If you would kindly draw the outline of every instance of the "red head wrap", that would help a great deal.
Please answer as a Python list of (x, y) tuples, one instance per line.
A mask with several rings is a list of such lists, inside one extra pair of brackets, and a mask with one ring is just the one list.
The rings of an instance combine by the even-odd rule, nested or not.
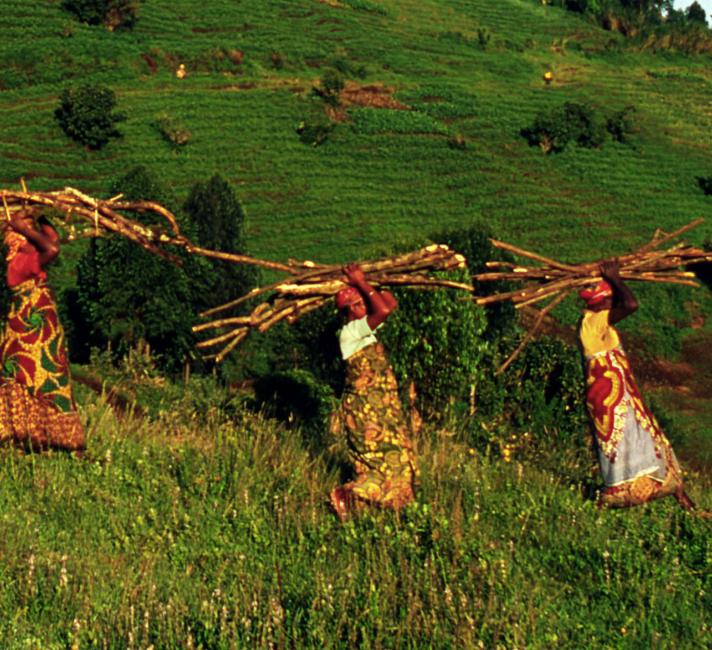
[(342, 309), (358, 301), (361, 297), (360, 291), (354, 287), (349, 285), (340, 290), (336, 295), (336, 304), (338, 309)]
[(610, 284), (606, 280), (602, 280), (594, 286), (584, 288), (579, 292), (579, 296), (584, 300), (589, 307), (594, 306), (607, 298), (611, 297), (613, 294), (613, 290)]

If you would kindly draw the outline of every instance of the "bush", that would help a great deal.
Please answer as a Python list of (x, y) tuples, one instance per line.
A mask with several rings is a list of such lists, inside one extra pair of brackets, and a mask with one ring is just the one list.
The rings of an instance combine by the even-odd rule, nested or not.
[(513, 426), (520, 429), (526, 428), (542, 435), (551, 434), (555, 431), (565, 435), (578, 434), (584, 429), (586, 421), (585, 400), (585, 386), (580, 353), (557, 339), (549, 337), (543, 337), (529, 344), (507, 370), (499, 376), (488, 374), (480, 385), (478, 393), (478, 406), (480, 414), (486, 418), (504, 417)]
[(701, 188), (705, 195), (712, 195), (712, 176), (707, 177), (697, 177), (697, 181), (700, 188)]
[(521, 130), (520, 134), (533, 146), (537, 145), (546, 153), (557, 153), (563, 151), (571, 140), (582, 147), (595, 148), (599, 147), (604, 143), (606, 130), (603, 120), (595, 109), (587, 105), (571, 102), (567, 102), (562, 106), (547, 112), (542, 112), (537, 115), (532, 125)]
[(309, 122), (302, 120), (296, 130), (300, 140), (303, 144), (314, 147), (319, 146), (325, 142), (335, 127), (333, 123), (328, 122), (324, 120), (317, 120), (313, 122)]
[(191, 132), (183, 125), (178, 122), (172, 117), (166, 113), (162, 112), (156, 116), (155, 126), (165, 141), (176, 147), (180, 147), (186, 145), (190, 140), (192, 136)]
[(61, 7), (75, 14), (80, 21), (93, 25), (103, 24), (111, 31), (122, 29), (132, 29), (137, 19), (140, 0), (64, 0)]
[(690, 5), (686, 8), (685, 14), (688, 21), (698, 23), (707, 26), (707, 19), (705, 10), (699, 3), (695, 1)]
[(113, 112), (116, 104), (115, 93), (107, 87), (96, 85), (83, 85), (78, 87), (64, 90), (60, 97), (60, 104), (53, 114), (66, 135), (92, 149), (99, 149), (108, 143), (111, 138), (120, 137), (120, 133), (116, 128), (115, 124), (125, 119), (124, 115)]
[(636, 108), (632, 106), (628, 106), (620, 111), (614, 113), (606, 120), (606, 129), (611, 136), (613, 140), (621, 143), (625, 143), (629, 140), (628, 136), (636, 131), (636, 127), (633, 119)]
[[(433, 241), (447, 245), (452, 249), (465, 256), (470, 274), (473, 275), (491, 270), (486, 265), (487, 261), (495, 260), (509, 262), (513, 262), (514, 258), (508, 253), (494, 247), (489, 240), (494, 237), (491, 229), (484, 223), (475, 223), (467, 228), (448, 230), (437, 233), (430, 236)], [(485, 306), (486, 327), (482, 335), (490, 341), (511, 336), (517, 331), (516, 311), (510, 301), (504, 301)], [(478, 296), (487, 296), (508, 291), (512, 288), (510, 283), (497, 281), (481, 283), (474, 288)]]
[[(485, 312), (471, 300), (463, 299), (464, 293), (454, 289), (440, 289), (432, 291), (420, 291), (411, 289), (393, 291), (399, 304), (384, 326), (379, 338), (386, 346), (403, 398), (412, 381), (417, 391), (416, 405), (422, 414), (433, 421), (443, 421), (456, 412), (468, 408), (471, 394), (481, 375), (481, 363), (487, 344), (482, 335), (486, 326)], [(462, 270), (449, 272), (443, 276), (462, 282), (469, 282), (469, 271)], [(416, 248), (415, 244), (402, 249), (412, 250)]]
[(318, 86), (314, 87), (312, 92), (323, 100), (328, 106), (337, 107), (340, 105), (340, 94), (345, 85), (344, 77), (336, 70), (329, 69), (323, 75)]
[[(73, 298), (77, 304), (74, 313), (77, 329), (84, 332), (85, 349), (93, 345), (103, 349), (109, 344), (116, 355), (123, 355), (144, 341), (148, 343), (162, 369), (173, 372), (179, 370), (184, 362), (195, 355), (191, 327), (194, 317), (193, 307), (195, 286), (194, 278), (206, 273), (202, 260), (186, 257), (183, 267), (175, 266), (144, 250), (126, 239), (116, 237), (111, 239), (93, 240), (77, 266), (77, 294)], [(170, 206), (170, 201), (158, 181), (146, 168), (137, 167), (113, 183), (110, 189), (111, 194), (123, 193), (127, 200), (151, 200)]]
[(329, 385), (320, 381), (308, 370), (293, 369), (261, 377), (255, 384), (255, 395), (257, 406), (268, 414), (292, 425), (301, 426), (303, 431), (307, 434), (310, 445), (315, 452), (321, 452), (328, 443), (327, 433), (331, 416), (337, 405), (335, 394)]

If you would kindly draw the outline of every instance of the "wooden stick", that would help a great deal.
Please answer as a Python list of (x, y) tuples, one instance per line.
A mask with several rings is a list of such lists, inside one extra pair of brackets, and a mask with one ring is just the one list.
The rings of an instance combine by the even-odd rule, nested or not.
[(533, 338), (541, 325), (546, 315), (572, 293), (573, 289), (563, 292), (550, 303), (540, 311), (538, 316), (534, 324), (529, 330), (527, 334), (522, 340), (518, 346), (502, 365), (498, 369), (495, 374), (500, 375), (507, 369)]
[(491, 243), (498, 248), (509, 251), (528, 258), (533, 259), (558, 269), (571, 272), (576, 272), (580, 269), (574, 266), (561, 263), (531, 252), (494, 239), (490, 239)]

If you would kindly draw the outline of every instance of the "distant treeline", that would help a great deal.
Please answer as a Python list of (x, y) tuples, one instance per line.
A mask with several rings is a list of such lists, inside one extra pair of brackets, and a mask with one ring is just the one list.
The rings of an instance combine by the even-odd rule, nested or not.
[(549, 4), (562, 7), (570, 11), (588, 15), (594, 18), (600, 25), (606, 29), (620, 33), (627, 37), (640, 39), (644, 47), (654, 49), (676, 49), (690, 53), (712, 53), (712, 31), (709, 29), (705, 10), (697, 1), (693, 2), (685, 9), (675, 9), (671, 0), (549, 0)]

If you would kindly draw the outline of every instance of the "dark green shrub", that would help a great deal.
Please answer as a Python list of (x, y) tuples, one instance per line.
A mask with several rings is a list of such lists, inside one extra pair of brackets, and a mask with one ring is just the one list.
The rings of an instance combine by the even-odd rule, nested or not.
[(630, 134), (634, 133), (636, 129), (634, 119), (634, 115), (636, 111), (635, 107), (631, 106), (626, 106), (625, 108), (612, 114), (606, 121), (606, 129), (611, 136), (613, 140), (622, 143), (628, 142)]
[(185, 145), (191, 140), (192, 134), (187, 128), (164, 111), (156, 116), (155, 126), (165, 141), (176, 147), (181, 147)]
[[(576, 438), (578, 443), (586, 427), (587, 417), (585, 406), (585, 384), (579, 351), (556, 339), (544, 337), (530, 343), (506, 371), (500, 375), (495, 375), (494, 370), (503, 359), (491, 358), (492, 365), (478, 385), (476, 405), (479, 419), (487, 423), (499, 423), (501, 431), (528, 431), (534, 440), (540, 438), (545, 444), (548, 437), (564, 442)], [(491, 442), (492, 429), (474, 428), (475, 436), (482, 436), (482, 430), (488, 431), (487, 439), (479, 438), (478, 443)]]
[[(398, 307), (387, 321), (379, 337), (386, 347), (403, 396), (413, 381), (417, 392), (417, 406), (421, 413), (432, 421), (440, 421), (468, 406), (472, 392), (482, 373), (481, 361), (488, 345), (482, 335), (486, 326), (484, 311), (460, 291), (453, 289), (441, 289), (434, 291), (420, 291), (412, 289), (394, 291), (398, 301)], [(469, 273), (465, 270), (451, 273), (447, 276), (462, 282), (469, 280)]]
[[(217, 173), (206, 182), (199, 182), (194, 185), (184, 206), (184, 210), (195, 228), (198, 243), (205, 248), (240, 254), (246, 254), (244, 235), (245, 214), (233, 188)], [(255, 285), (259, 276), (255, 267), (213, 259), (204, 261), (212, 271), (199, 282), (195, 282), (196, 292), (193, 308), (197, 311), (225, 303), (246, 293)]]
[(700, 188), (701, 188), (705, 195), (712, 195), (712, 176), (707, 177), (697, 177), (697, 181)]
[(296, 130), (300, 140), (303, 144), (315, 147), (319, 146), (325, 142), (335, 127), (333, 123), (322, 120), (318, 120), (314, 122), (301, 121)]
[(284, 68), (284, 58), (282, 54), (276, 51), (272, 51), (270, 55), (270, 62), (273, 68), (277, 70), (280, 70)]
[(459, 133), (447, 139), (448, 147), (452, 149), (464, 151), (467, 147), (467, 141), (462, 134)]
[(268, 414), (290, 424), (302, 427), (315, 451), (322, 451), (328, 438), (327, 433), (331, 416), (337, 405), (335, 394), (329, 385), (318, 380), (308, 370), (292, 369), (259, 378), (255, 384), (255, 397), (257, 406)]
[[(447, 245), (452, 249), (465, 256), (470, 274), (477, 274), (494, 270), (486, 266), (486, 262), (496, 260), (510, 263), (515, 261), (510, 254), (494, 247), (490, 240), (493, 236), (491, 229), (484, 223), (475, 223), (467, 228), (448, 230), (429, 236), (433, 241)], [(489, 341), (493, 342), (504, 337), (512, 336), (517, 330), (516, 312), (511, 302), (505, 301), (485, 306), (486, 326), (483, 335)], [(512, 290), (511, 283), (496, 281), (479, 283), (475, 287), (475, 291), (478, 296), (487, 296)]]
[(60, 104), (53, 114), (66, 135), (92, 149), (101, 149), (111, 138), (120, 137), (120, 133), (116, 128), (116, 124), (126, 118), (123, 114), (113, 112), (116, 104), (116, 98), (114, 92), (107, 87), (96, 85), (84, 85), (64, 90), (60, 96)]
[(479, 48), (484, 51), (487, 47), (491, 39), (491, 35), (486, 29), (478, 28), (477, 31), (477, 44)]
[(573, 142), (583, 147), (596, 148), (602, 145), (605, 139), (605, 125), (602, 118), (594, 108), (590, 106), (567, 101), (564, 105), (547, 112), (542, 112), (537, 115), (532, 125), (521, 130), (520, 134), (528, 141), (531, 146), (538, 146), (546, 153), (555, 153), (563, 151), (569, 142)]
[(62, 4), (63, 8), (75, 14), (80, 21), (93, 25), (103, 24), (111, 31), (119, 29), (132, 29), (137, 19), (140, 0), (64, 0)]
[(336, 107), (340, 105), (340, 94), (346, 84), (344, 78), (337, 70), (329, 69), (322, 75), (318, 86), (313, 87), (313, 93), (324, 101), (328, 105), (332, 107)]
[(698, 2), (694, 1), (689, 5), (685, 11), (685, 14), (688, 21), (701, 24), (707, 26), (707, 18), (705, 10)]
[(346, 78), (354, 78), (365, 79), (368, 73), (366, 67), (363, 65), (355, 65), (344, 59), (337, 58), (333, 62), (333, 67)]
[[(178, 371), (184, 362), (195, 355), (191, 327), (194, 317), (195, 278), (205, 274), (202, 260), (186, 257), (183, 267), (175, 266), (142, 249), (126, 239), (116, 237), (109, 239), (93, 240), (77, 266), (77, 295), (73, 298), (78, 308), (79, 329), (84, 332), (85, 346), (94, 345), (102, 349), (110, 344), (115, 354), (120, 357), (144, 341), (148, 343), (159, 365), (163, 370)], [(145, 168), (137, 167), (113, 183), (110, 191), (112, 195), (123, 193), (127, 200), (152, 200), (170, 207), (171, 201), (153, 175)], [(188, 232), (190, 224), (182, 224)]]

